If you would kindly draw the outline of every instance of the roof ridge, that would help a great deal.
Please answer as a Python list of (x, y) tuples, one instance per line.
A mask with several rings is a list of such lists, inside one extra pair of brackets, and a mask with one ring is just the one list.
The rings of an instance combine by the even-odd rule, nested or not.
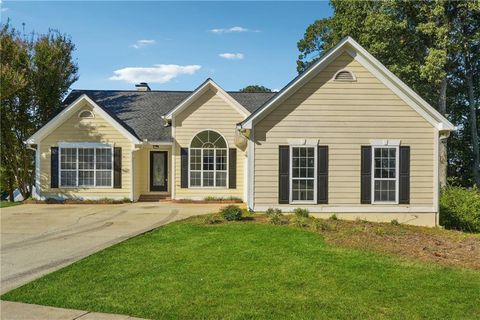
[[(158, 92), (162, 92), (183, 93), (191, 93), (194, 91), (192, 90), (160, 90), (140, 91), (136, 90), (116, 89), (72, 89), (72, 92), (136, 92), (141, 93)], [(253, 94), (262, 93), (267, 94), (274, 94), (277, 92), (248, 92), (236, 91), (232, 90), (230, 91), (225, 91), (228, 93), (232, 93)]]

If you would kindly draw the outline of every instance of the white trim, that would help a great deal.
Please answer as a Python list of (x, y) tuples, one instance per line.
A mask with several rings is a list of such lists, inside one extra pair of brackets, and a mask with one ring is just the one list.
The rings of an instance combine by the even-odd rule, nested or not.
[[(357, 81), (356, 75), (351, 71), (345, 68), (340, 70), (335, 73), (332, 79), (333, 81), (342, 82), (353, 82)], [(336, 78), (340, 72), (341, 73), (344, 72), (348, 72), (352, 77), (352, 79), (336, 79)]]
[(435, 221), (436, 226), (439, 226), (439, 195), (440, 191), (439, 178), (440, 171), (439, 170), (440, 155), (439, 153), (440, 143), (440, 139), (439, 132), (435, 129), (433, 138), (434, 148), (434, 152), (433, 179), (433, 204), (436, 210), (436, 214)]
[[(77, 117), (81, 119), (88, 119), (95, 118), (95, 117), (94, 113), (90, 110), (86, 109), (83, 109), (78, 112)], [(90, 114), (90, 116), (86, 117), (81, 117), (80, 115), (84, 112), (89, 112)]]
[(61, 148), (107, 148), (111, 148), (113, 147), (113, 143), (108, 143), (88, 142), (69, 142), (61, 141), (59, 142), (58, 143), (58, 147)]
[(319, 140), (317, 139), (288, 139), (287, 141), (289, 145), (298, 146), (315, 146), (319, 145)]
[[(290, 145), (289, 148), (289, 204), (296, 204), (294, 205), (301, 204), (299, 205), (306, 204), (317, 204), (317, 173), (318, 168), (317, 167), (318, 159), (317, 161), (318, 153), (318, 149), (313, 146), (309, 145)], [(292, 172), (293, 166), (293, 148), (314, 148), (314, 175), (313, 179), (314, 183), (314, 191), (313, 189), (314, 196), (313, 200), (293, 200), (293, 192), (292, 188), (293, 182), (293, 176)], [(306, 178), (297, 178), (295, 179), (313, 180), (310, 178)]]
[(137, 157), (137, 151), (141, 150), (139, 149), (141, 148), (136, 148), (135, 145), (132, 145), (131, 156), (131, 202), (136, 201), (136, 192), (135, 187), (136, 189), (135, 180), (135, 168)]
[[(455, 130), (455, 126), (451, 123), (397, 77), (392, 73), (382, 64), (355, 41), (349, 37), (344, 37), (335, 47), (330, 50), (319, 60), (296, 79), (290, 83), (283, 89), (271, 100), (240, 124), (241, 128), (251, 128), (283, 101), (297, 90), (312, 77), (317, 74), (338, 56), (345, 51), (351, 55), (359, 62), (402, 99), (422, 116), (438, 130)], [(352, 47), (354, 50), (349, 49), (348, 46)]]
[(134, 144), (141, 144), (141, 141), (139, 140), (132, 134), (121, 125), (90, 98), (85, 94), (83, 94), (75, 100), (75, 101), (65, 108), (51, 120), (45, 125), (41, 128), (26, 141), (27, 144), (35, 144), (39, 142), (58, 127), (74, 113), (77, 108), (83, 106), (82, 102), (85, 101), (89, 103), (93, 108), (93, 112), (100, 115), (102, 117)]
[[(399, 145), (394, 146), (382, 145), (373, 145), (371, 149), (371, 173), (372, 171), (371, 178), (371, 204), (375, 205), (384, 204), (399, 204), (399, 157), (400, 159), (399, 150)], [(394, 180), (390, 178), (375, 178), (375, 149), (395, 149), (395, 191), (395, 201), (375, 201), (375, 180)]]
[(152, 141), (144, 140), (142, 144), (145, 145), (154, 145), (165, 146), (169, 146), (173, 145), (173, 141), (168, 142), (166, 141)]
[(208, 90), (211, 89), (214, 93), (218, 94), (230, 105), (242, 115), (246, 117), (251, 113), (246, 109), (234, 99), (224, 90), (211, 79), (209, 78), (202, 84), (188, 97), (170, 111), (163, 117), (166, 119), (172, 119), (176, 115), (184, 110), (201, 96)]
[[(415, 207), (399, 205), (386, 206), (377, 205), (379, 206), (363, 206), (359, 207), (353, 206), (319, 206), (308, 206), (302, 207), (313, 213), (323, 213), (321, 212), (330, 213), (376, 213), (380, 214), (389, 213), (436, 213), (435, 208), (431, 207)], [(297, 206), (293, 205), (284, 205), (280, 206), (255, 206), (253, 211), (259, 212), (263, 212), (272, 207), (280, 209), (284, 212), (290, 212), (294, 211)]]
[[(227, 140), (223, 134), (218, 131), (214, 129), (202, 129), (194, 134), (189, 143), (188, 148), (188, 188), (195, 189), (229, 189), (229, 145)], [(191, 148), (191, 143), (192, 145), (193, 140), (196, 136), (205, 131), (212, 131), (220, 135), (225, 142), (227, 148)], [(214, 178), (214, 186), (203, 186), (203, 172), (204, 174), (203, 165), (203, 154), (204, 150), (214, 150), (214, 164), (213, 162), (214, 169), (213, 171), (214, 175), (213, 180)], [(191, 170), (190, 162), (191, 156), (191, 149), (201, 150), (201, 163), (202, 167), (200, 171), (201, 173), (201, 186), (191, 186), (190, 182)], [(217, 173), (216, 164), (216, 150), (226, 150), (226, 171), (225, 169), (226, 175), (226, 186), (216, 186), (216, 171)], [(220, 172), (224, 172), (224, 170), (219, 170)], [(211, 172), (211, 170), (207, 170), (205, 171)], [(200, 170), (194, 170), (197, 172)]]
[(385, 140), (370, 140), (370, 145), (375, 146), (398, 146), (401, 144), (401, 140), (387, 140), (383, 139)]
[(248, 209), (254, 210), (254, 193), (255, 161), (255, 146), (254, 129), (250, 129), (250, 136), (248, 141), (247, 152), (248, 161), (247, 190), (248, 195), (247, 200)]
[(38, 143), (36, 147), (35, 154), (35, 193), (34, 197), (37, 199), (41, 199), (41, 185), (40, 180), (41, 174), (40, 170), (41, 166), (41, 147), (39, 143)]
[(171, 130), (172, 138), (172, 146), (171, 151), (172, 149), (171, 155), (172, 159), (171, 160), (171, 181), (170, 183), (171, 187), (170, 191), (172, 200), (173, 199), (177, 199), (175, 198), (176, 188), (176, 171), (175, 173), (176, 165), (176, 160), (177, 162), (176, 156), (177, 146), (175, 134), (176, 134), (175, 119), (172, 119), (172, 126)]

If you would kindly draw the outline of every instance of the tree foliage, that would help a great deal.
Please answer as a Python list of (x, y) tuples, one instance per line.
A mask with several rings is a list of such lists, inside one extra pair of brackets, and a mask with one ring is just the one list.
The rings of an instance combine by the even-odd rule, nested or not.
[(62, 101), (72, 83), (78, 79), (78, 68), (72, 57), (72, 53), (75, 48), (71, 40), (66, 36), (54, 30), (42, 35), (34, 34), (23, 36), (7, 23), (1, 26), (0, 37), (1, 72), (0, 77), (0, 123), (1, 127), (0, 170), (0, 188), (12, 194), (14, 189), (18, 188), (25, 199), (30, 196), (34, 170), (34, 153), (24, 142), (60, 110)]
[(247, 92), (251, 93), (260, 92), (272, 92), (272, 90), (263, 86), (259, 85), (249, 85), (240, 90), (240, 92)]
[(449, 138), (448, 161), (448, 174), (455, 177), (455, 182), (468, 187), (474, 183), (480, 186), (480, 176), (478, 144), (480, 76), (480, 26), (480, 5), (478, 1), (451, 1), (443, 0), (421, 1), (370, 1), (332, 0), (331, 5), (334, 10), (334, 16), (318, 20), (307, 28), (303, 38), (297, 44), (300, 53), (297, 63), (297, 69), (300, 73), (346, 36), (351, 36), (440, 112), (448, 117), (459, 129)]

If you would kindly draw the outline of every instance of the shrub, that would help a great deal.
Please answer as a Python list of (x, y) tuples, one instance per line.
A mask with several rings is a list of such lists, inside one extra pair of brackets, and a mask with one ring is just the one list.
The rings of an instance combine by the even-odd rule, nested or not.
[(480, 191), (476, 188), (448, 187), (441, 190), (440, 203), (440, 225), (441, 225), (448, 229), (454, 229), (471, 232), (480, 232)]
[(298, 227), (303, 227), (307, 226), (307, 218), (303, 216), (295, 215), (289, 222)]
[(282, 210), (277, 208), (268, 208), (266, 212), (265, 212), (268, 217), (271, 217), (275, 215), (282, 214)]
[(283, 215), (279, 209), (275, 209), (269, 216), (270, 219), (269, 220), (270, 223), (277, 225), (283, 224)]
[(332, 214), (329, 219), (332, 220), (338, 220), (338, 218), (336, 214)]
[(221, 208), (220, 212), (223, 217), (224, 218), (228, 221), (237, 221), (242, 219), (243, 211), (239, 206), (235, 205), (230, 205), (223, 208)]
[(390, 221), (391, 225), (397, 226), (401, 225), (400, 224), (397, 219), (394, 219)]
[(311, 226), (311, 228), (315, 231), (329, 231), (332, 229), (329, 224), (322, 220), (318, 219), (313, 219)]
[(308, 218), (309, 216), (309, 210), (302, 208), (296, 208), (294, 211), (295, 216), (298, 217)]

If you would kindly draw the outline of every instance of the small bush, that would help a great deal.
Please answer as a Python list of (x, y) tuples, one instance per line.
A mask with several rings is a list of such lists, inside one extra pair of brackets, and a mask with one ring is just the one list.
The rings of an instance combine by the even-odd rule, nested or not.
[(315, 231), (329, 231), (332, 229), (329, 224), (322, 220), (318, 219), (314, 219), (311, 224), (311, 228)]
[(303, 227), (307, 226), (307, 218), (303, 216), (295, 215), (289, 222), (295, 226), (299, 227)]
[(448, 187), (441, 190), (440, 202), (440, 225), (441, 225), (448, 229), (454, 229), (471, 232), (480, 232), (480, 191), (476, 188)]
[(329, 219), (332, 220), (338, 220), (338, 218), (336, 214), (332, 214)]
[(295, 216), (298, 217), (308, 218), (309, 216), (309, 210), (302, 208), (296, 208), (294, 211)]
[(242, 219), (243, 211), (239, 206), (235, 205), (230, 205), (225, 207), (220, 210), (221, 215), (228, 221), (238, 221)]
[(391, 225), (397, 226), (401, 225), (400, 224), (397, 219), (394, 219), (390, 221)]
[(269, 215), (269, 222), (273, 224), (278, 225), (283, 224), (284, 220), (283, 217), (284, 217), (280, 210), (277, 209)]
[(268, 208), (266, 212), (265, 212), (268, 217), (272, 217), (274, 215), (282, 214), (282, 210), (277, 208)]

